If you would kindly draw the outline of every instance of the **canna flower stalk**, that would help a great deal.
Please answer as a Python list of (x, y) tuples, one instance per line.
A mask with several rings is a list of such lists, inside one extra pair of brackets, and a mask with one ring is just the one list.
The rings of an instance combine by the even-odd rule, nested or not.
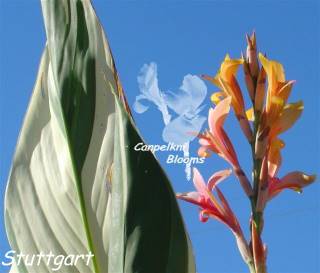
[[(278, 173), (283, 161), (281, 153), (286, 144), (280, 137), (282, 133), (290, 129), (300, 117), (303, 111), (303, 101), (287, 103), (295, 81), (286, 79), (283, 66), (278, 62), (267, 58), (264, 54), (258, 53), (255, 32), (250, 36), (246, 36), (247, 43), (246, 54), (238, 59), (231, 59), (227, 54), (215, 77), (207, 76), (202, 76), (218, 87), (219, 91), (210, 96), (214, 106), (209, 110), (208, 119), (208, 129), (198, 135), (200, 147), (198, 151), (199, 156), (206, 157), (216, 154), (229, 163), (232, 169), (214, 173), (206, 185), (198, 169), (193, 170), (193, 182), (197, 191), (181, 194), (177, 194), (177, 198), (197, 205), (200, 209), (200, 220), (205, 223), (210, 217), (225, 224), (235, 236), (241, 256), (248, 266), (250, 273), (266, 273), (267, 248), (262, 237), (264, 218), (263, 220), (264, 211), (268, 203), (286, 189), (290, 189), (300, 193), (304, 188), (315, 181), (316, 176), (297, 171), (291, 172), (279, 179)], [(220, 182), (228, 177), (232, 173), (237, 177), (251, 204), (250, 221), (250, 240), (245, 238), (240, 225), (227, 200), (217, 186)], [(241, 167), (239, 160), (231, 140), (224, 128), (224, 123), (232, 108), (242, 130), (250, 145), (252, 157), (252, 180), (250, 181)], [(243, 70), (245, 83), (252, 107), (246, 111), (244, 96), (237, 79), (237, 71), (241, 66)]]

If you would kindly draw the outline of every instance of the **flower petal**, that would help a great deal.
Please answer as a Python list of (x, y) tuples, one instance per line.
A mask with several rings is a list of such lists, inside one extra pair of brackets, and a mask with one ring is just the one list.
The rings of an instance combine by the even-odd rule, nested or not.
[(276, 130), (277, 134), (280, 134), (286, 131), (291, 128), (301, 115), (304, 108), (303, 103), (304, 102), (300, 101), (299, 102), (287, 104), (284, 108), (281, 115), (280, 116), (273, 126), (273, 130)]
[(202, 195), (206, 197), (208, 197), (208, 192), (206, 184), (202, 176), (198, 170), (198, 169), (194, 167), (193, 170), (193, 182), (195, 187), (200, 195)]
[(268, 173), (270, 177), (275, 177), (279, 169), (282, 162), (282, 159), (280, 151), (285, 145), (285, 143), (281, 140), (277, 138), (271, 141), (270, 148), (268, 155)]
[[(271, 125), (278, 119), (282, 112), (285, 104), (285, 102), (281, 97), (276, 95), (271, 95), (273, 96), (268, 96), (267, 100), (267, 106), (266, 110), (267, 114), (266, 116), (267, 120), (267, 124), (270, 126)], [(270, 99), (269, 101), (268, 99), (269, 97)]]
[(230, 81), (227, 81), (220, 77), (219, 79), (221, 87), (227, 96), (231, 96), (232, 100), (231, 103), (236, 115), (243, 115), (244, 111), (244, 101), (240, 87), (235, 77), (235, 76), (232, 75), (229, 80)]
[(200, 134), (199, 144), (202, 146), (209, 146), (210, 144), (209, 140), (203, 136), (201, 135)]
[(281, 89), (280, 87), (278, 91), (277, 89), (277, 95), (282, 98), (286, 103), (288, 99), (291, 93), (291, 92), (293, 85), (296, 81), (292, 80), (290, 81), (285, 82), (279, 86), (281, 86)]
[(226, 199), (223, 194), (219, 189), (217, 186), (216, 189), (217, 193), (222, 205), (222, 207), (226, 221), (231, 229), (236, 233), (239, 233), (240, 229), (240, 226), (237, 219), (234, 214)]
[(220, 82), (219, 81), (216, 77), (212, 77), (207, 75), (202, 75), (201, 77), (204, 79), (209, 81), (213, 84), (220, 88), (221, 88)]
[(268, 86), (266, 104), (266, 110), (268, 114), (268, 119), (271, 124), (278, 116), (282, 109), (285, 102), (284, 96), (279, 96), (278, 91), (285, 86), (289, 82), (285, 82), (285, 76), (283, 67), (279, 62), (269, 60), (259, 52), (259, 58), (265, 71), (267, 75), (268, 81)]
[(214, 152), (215, 153), (219, 154), (219, 150), (217, 147), (216, 142), (212, 135), (208, 132), (207, 132), (203, 134), (198, 133), (199, 143), (201, 145), (205, 147), (203, 148), (200, 147), (200, 148), (198, 152), (203, 152), (207, 150), (210, 150)]
[(271, 82), (271, 84), (275, 82), (284, 82), (285, 80), (285, 75), (284, 70), (282, 64), (276, 61), (270, 60), (266, 58), (263, 54), (259, 53), (259, 58), (262, 65), (268, 77), (269, 85)]
[(209, 151), (209, 147), (207, 146), (201, 146), (198, 150), (198, 155), (199, 157), (203, 157), (205, 158), (210, 157), (211, 153)]
[(278, 194), (285, 189), (291, 189), (298, 192), (301, 192), (303, 187), (305, 187), (311, 184), (315, 180), (316, 176), (314, 175), (308, 175), (301, 172), (296, 171), (294, 172), (289, 173), (281, 179), (271, 179), (269, 187), (269, 200), (276, 196)]
[(211, 207), (212, 209), (220, 211), (222, 214), (222, 209), (218, 202), (214, 196), (208, 189), (201, 174), (200, 173), (197, 169), (198, 168), (193, 168), (193, 182), (195, 187), (201, 196), (202, 197), (205, 199), (206, 204), (204, 204), (208, 207)]
[(219, 91), (220, 92), (216, 92), (212, 94), (210, 98), (212, 102), (216, 105), (224, 98), (226, 97), (225, 92)]
[(231, 142), (228, 136), (224, 130), (223, 127), (224, 122), (230, 110), (231, 97), (227, 97), (218, 104), (214, 109), (210, 108), (209, 113), (208, 119), (210, 134), (212, 139), (211, 139), (214, 143), (216, 147), (219, 152), (219, 155), (226, 159), (232, 166), (238, 165), (238, 160), (235, 151)]
[[(225, 58), (221, 64), (220, 68), (218, 72), (214, 78), (209, 76), (204, 76), (202, 77), (210, 81), (215, 85), (221, 89), (225, 95), (232, 96), (232, 104), (237, 114), (239, 114), (244, 105), (243, 99), (239, 84), (237, 82), (236, 78), (236, 74), (240, 65), (244, 62), (243, 58), (239, 59), (231, 59), (227, 54)], [(218, 103), (217, 97), (213, 97), (214, 101)]]
[(208, 119), (209, 127), (210, 132), (212, 132), (215, 136), (215, 133), (219, 131), (217, 129), (222, 127), (226, 118), (230, 111), (231, 98), (229, 95), (228, 97), (224, 99), (213, 109), (211, 108), (209, 111), (209, 115)]
[(253, 121), (254, 119), (254, 112), (252, 107), (246, 111), (246, 116), (249, 121)]
[(227, 54), (225, 57), (225, 58), (221, 65), (219, 72), (219, 76), (224, 80), (228, 82), (232, 76), (235, 76), (239, 67), (243, 62), (243, 59), (231, 59), (229, 55)]
[(176, 196), (177, 198), (200, 206), (200, 198), (201, 200), (200, 196), (198, 192), (188, 192), (186, 193), (177, 193)]
[(204, 223), (208, 221), (209, 217), (209, 214), (208, 216), (207, 211), (203, 210), (201, 210), (199, 214), (199, 220)]
[(215, 173), (209, 178), (208, 182), (207, 187), (209, 191), (212, 191), (216, 185), (217, 185), (222, 181), (228, 177), (232, 172), (232, 170), (230, 169), (225, 169), (227, 170), (222, 170)]
[(207, 216), (219, 221), (220, 222), (226, 225), (227, 226), (233, 231), (229, 225), (228, 221), (226, 221), (225, 217), (218, 212), (217, 211), (209, 210), (205, 210), (201, 211), (200, 219), (201, 221), (201, 217), (202, 217), (206, 218)]

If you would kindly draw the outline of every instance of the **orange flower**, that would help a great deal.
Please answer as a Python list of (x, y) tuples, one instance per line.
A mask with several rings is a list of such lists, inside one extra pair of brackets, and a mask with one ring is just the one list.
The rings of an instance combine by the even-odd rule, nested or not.
[[(268, 85), (265, 110), (262, 113), (259, 129), (257, 134), (256, 149), (256, 157), (262, 159), (267, 151), (267, 149), (269, 154), (268, 157), (274, 162), (268, 164), (272, 165), (273, 172), (275, 167), (274, 163), (277, 156), (279, 163), (280, 161), (280, 149), (284, 146), (284, 142), (280, 145), (274, 145), (277, 143), (279, 144), (278, 135), (289, 129), (296, 121), (300, 116), (303, 110), (303, 105), (302, 101), (287, 104), (287, 101), (291, 92), (292, 87), (295, 81), (286, 81), (283, 66), (279, 63), (268, 59), (260, 53), (259, 58), (262, 64), (258, 81), (257, 86), (256, 100), (255, 103), (256, 110), (261, 112), (264, 98), (265, 76), (266, 74), (268, 81)], [(251, 108), (246, 113), (252, 113)]]
[(218, 72), (215, 77), (204, 75), (203, 77), (211, 82), (221, 90), (218, 92), (213, 94), (211, 98), (214, 104), (218, 103), (223, 99), (229, 96), (231, 97), (231, 104), (240, 123), (241, 128), (249, 141), (251, 141), (252, 137), (252, 132), (248, 121), (245, 112), (245, 108), (244, 101), (240, 87), (236, 78), (236, 74), (240, 65), (242, 65), (244, 60), (242, 59), (232, 59), (227, 55), (222, 63)]
[(268, 81), (268, 86), (267, 93), (266, 104), (267, 124), (270, 125), (278, 118), (286, 104), (286, 103), (291, 92), (292, 87), (295, 81), (286, 81), (283, 66), (279, 63), (275, 61), (269, 60), (264, 56), (260, 52), (259, 58), (266, 73)]

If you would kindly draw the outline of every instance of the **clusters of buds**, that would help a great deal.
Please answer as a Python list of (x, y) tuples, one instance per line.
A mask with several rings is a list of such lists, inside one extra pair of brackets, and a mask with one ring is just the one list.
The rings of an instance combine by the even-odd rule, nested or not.
[[(293, 126), (303, 111), (303, 105), (301, 101), (294, 103), (288, 103), (288, 99), (295, 81), (286, 81), (283, 67), (280, 63), (268, 59), (264, 54), (258, 53), (255, 32), (250, 36), (246, 35), (247, 41), (246, 54), (239, 59), (231, 59), (228, 54), (222, 63), (218, 72), (214, 77), (206, 75), (202, 77), (220, 89), (210, 97), (215, 106), (209, 110), (208, 121), (208, 129), (199, 135), (200, 147), (197, 154), (202, 157), (208, 157), (213, 153), (218, 155), (230, 164), (231, 169), (214, 173), (206, 185), (198, 169), (193, 170), (193, 181), (197, 191), (177, 195), (178, 198), (192, 203), (200, 207), (200, 220), (204, 222), (210, 217), (218, 220), (228, 226), (235, 236), (241, 254), (244, 260), (248, 265), (251, 273), (266, 273), (266, 247), (262, 241), (261, 235), (263, 228), (263, 214), (267, 203), (285, 189), (290, 189), (301, 192), (304, 187), (310, 184), (315, 180), (315, 176), (296, 171), (289, 173), (280, 179), (277, 175), (282, 162), (281, 151), (285, 144), (278, 136)], [(230, 175), (232, 171), (239, 181), (251, 204), (250, 232), (251, 236), (249, 243), (245, 238), (239, 223), (236, 217), (224, 196), (216, 185)], [(252, 171), (252, 181), (249, 180), (240, 165), (236, 152), (230, 139), (223, 127), (225, 120), (232, 108), (251, 149), (253, 166)], [(246, 85), (252, 106), (246, 111), (244, 97), (236, 77), (239, 67), (243, 68)], [(214, 191), (218, 198), (213, 195)]]

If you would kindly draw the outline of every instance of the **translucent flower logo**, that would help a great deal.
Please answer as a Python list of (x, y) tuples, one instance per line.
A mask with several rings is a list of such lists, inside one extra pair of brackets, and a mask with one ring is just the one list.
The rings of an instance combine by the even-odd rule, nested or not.
[[(141, 93), (136, 98), (133, 108), (137, 113), (141, 114), (148, 110), (151, 104), (154, 104), (162, 114), (164, 125), (162, 133), (162, 138), (166, 143), (185, 144), (184, 154), (185, 158), (189, 156), (189, 143), (196, 137), (196, 133), (200, 132), (203, 125), (206, 120), (205, 116), (201, 115), (201, 112), (204, 107), (202, 104), (207, 94), (207, 88), (205, 84), (198, 76), (189, 74), (184, 76), (181, 86), (175, 91), (162, 91), (159, 87), (157, 69), (157, 64), (153, 62), (149, 64), (144, 64), (140, 71), (139, 75), (137, 79), (139, 87)], [(190, 170), (190, 165), (186, 167), (187, 177), (190, 178), (191, 168)]]

